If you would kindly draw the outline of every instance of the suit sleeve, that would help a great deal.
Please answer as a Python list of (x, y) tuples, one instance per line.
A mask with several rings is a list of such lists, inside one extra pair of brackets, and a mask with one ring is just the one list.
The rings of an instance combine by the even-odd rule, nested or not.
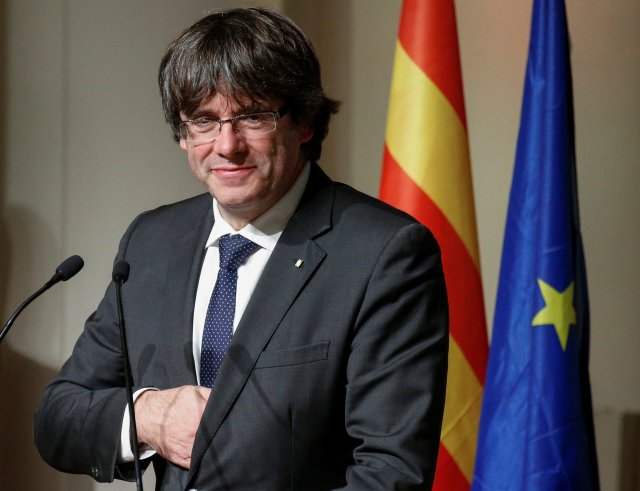
[(382, 252), (372, 274), (358, 317), (347, 368), (346, 428), (350, 436), (360, 442), (354, 450), (355, 464), (348, 469), (346, 490), (431, 490), (439, 445), (446, 386), (448, 347), (448, 304), (439, 248), (429, 231), (418, 223), (404, 227), (390, 240)]
[[(89, 317), (71, 355), (55, 378), (44, 390), (34, 419), (34, 436), (36, 445), (43, 459), (53, 467), (64, 472), (86, 474), (101, 482), (111, 482), (115, 477), (126, 479), (130, 476), (132, 464), (116, 466), (124, 411), (127, 403), (116, 306), (115, 288), (112, 282), (108, 288), (96, 311)], [(130, 238), (138, 220), (131, 225), (121, 241), (116, 261), (123, 259)]]

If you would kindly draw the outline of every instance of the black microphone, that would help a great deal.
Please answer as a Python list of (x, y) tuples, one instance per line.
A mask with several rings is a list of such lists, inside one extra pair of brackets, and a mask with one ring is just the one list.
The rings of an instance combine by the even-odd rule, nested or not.
[(46, 283), (19, 306), (4, 326), (2, 332), (0, 332), (0, 342), (4, 338), (19, 315), (29, 304), (47, 290), (60, 281), (66, 281), (78, 273), (84, 265), (83, 259), (77, 255), (73, 255), (61, 263), (56, 269), (55, 273), (50, 280)]
[(54, 284), (60, 281), (66, 281), (74, 276), (82, 269), (84, 265), (84, 261), (81, 257), (77, 255), (73, 255), (68, 258), (59, 265), (54, 275), (50, 281), (54, 281)]
[(112, 278), (114, 282), (123, 284), (127, 281), (129, 276), (130, 266), (126, 261), (120, 261), (115, 264), (113, 269)]
[(131, 374), (130, 358), (129, 357), (122, 303), (122, 286), (129, 278), (130, 265), (122, 259), (113, 266), (112, 278), (116, 286), (116, 296), (118, 315), (121, 344), (121, 349), (123, 356), (123, 364), (125, 379), (125, 385), (127, 398), (129, 409), (129, 417), (131, 433), (131, 446), (134, 458), (134, 466), (136, 478), (136, 484), (139, 491), (143, 490), (142, 476), (138, 444), (138, 439), (134, 408), (133, 393), (133, 380)]

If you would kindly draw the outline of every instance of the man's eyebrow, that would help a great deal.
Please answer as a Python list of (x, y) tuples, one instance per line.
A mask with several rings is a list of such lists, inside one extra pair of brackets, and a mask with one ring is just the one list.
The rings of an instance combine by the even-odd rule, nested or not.
[(271, 112), (271, 111), (266, 104), (252, 103), (254, 104), (246, 105), (248, 106), (243, 106), (238, 114), (245, 114), (261, 112)]
[(186, 115), (189, 120), (197, 119), (205, 117), (213, 119), (218, 119), (216, 115), (211, 111), (206, 109), (196, 109), (192, 114)]
[[(269, 108), (264, 104), (255, 103), (240, 107), (232, 113), (232, 117), (254, 113), (265, 112), (273, 112), (277, 111)], [(198, 108), (193, 113), (188, 116), (188, 120), (198, 119), (204, 117), (214, 119), (225, 119), (227, 118), (222, 118), (216, 113), (210, 110), (203, 108)]]

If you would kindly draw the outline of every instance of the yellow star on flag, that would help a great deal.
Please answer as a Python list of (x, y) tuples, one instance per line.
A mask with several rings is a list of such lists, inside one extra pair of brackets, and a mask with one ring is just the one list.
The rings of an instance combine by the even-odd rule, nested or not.
[(568, 339), (570, 325), (576, 325), (576, 313), (573, 302), (574, 296), (574, 281), (564, 291), (560, 292), (547, 283), (538, 278), (538, 284), (546, 305), (533, 317), (532, 326), (550, 325), (554, 326), (563, 351), (565, 351)]

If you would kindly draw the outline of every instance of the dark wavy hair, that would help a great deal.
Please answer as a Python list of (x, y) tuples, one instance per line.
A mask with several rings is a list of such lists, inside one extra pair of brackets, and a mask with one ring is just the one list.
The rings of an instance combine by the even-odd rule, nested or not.
[(301, 146), (306, 158), (316, 162), (320, 156), (322, 142), (327, 134), (331, 115), (337, 112), (340, 103), (325, 96), (321, 81), (320, 65), (310, 42), (300, 28), (282, 14), (268, 9), (251, 8), (228, 10), (208, 15), (184, 31), (168, 48), (161, 62), (159, 73), (159, 85), (165, 117), (172, 128), (175, 140), (179, 140), (180, 111), (192, 115), (203, 101), (219, 92), (237, 101), (247, 98), (256, 103), (282, 98), (296, 124), (310, 124), (313, 128), (313, 138)]

